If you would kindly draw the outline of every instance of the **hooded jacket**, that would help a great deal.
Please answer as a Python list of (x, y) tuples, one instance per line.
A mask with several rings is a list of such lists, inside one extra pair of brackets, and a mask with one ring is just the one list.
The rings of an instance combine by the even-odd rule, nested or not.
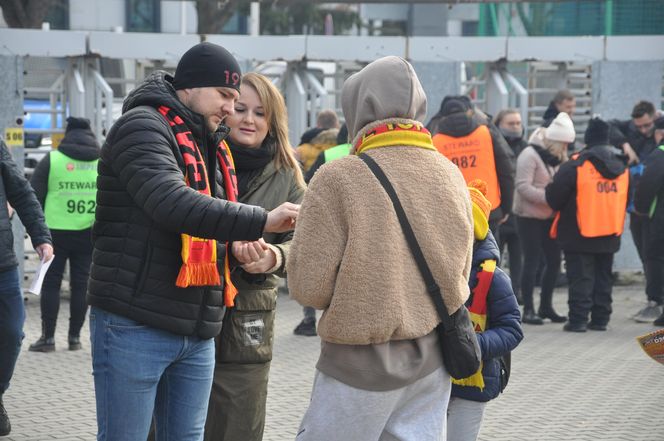
[(32, 188), (17, 165), (4, 141), (0, 140), (0, 271), (6, 271), (16, 267), (18, 263), (14, 251), (14, 238), (7, 205), (9, 203), (17, 213), (31, 239), (33, 247), (46, 243), (52, 244), (50, 232), (46, 225), (43, 212)]
[[(67, 130), (57, 150), (72, 159), (82, 161), (93, 161), (99, 158), (100, 150), (99, 145), (95, 136), (88, 125), (87, 127), (77, 126)], [(40, 204), (44, 207), (45, 201), (48, 191), (48, 183), (50, 171), (50, 151), (39, 163), (35, 169), (30, 182), (34, 189)]]
[(614, 147), (607, 145), (595, 145), (582, 150), (578, 156), (562, 165), (554, 178), (552, 183), (547, 186), (545, 191), (546, 201), (553, 210), (560, 211), (560, 217), (558, 225), (558, 241), (564, 251), (572, 253), (616, 253), (620, 246), (620, 236), (614, 235), (589, 238), (581, 236), (577, 221), (577, 169), (586, 161), (590, 161), (600, 174), (607, 179), (614, 179), (621, 175), (626, 169), (626, 164)]
[[(481, 390), (477, 387), (452, 385), (452, 396), (475, 401), (486, 402), (496, 397), (504, 388), (501, 372), (505, 368), (500, 357), (515, 349), (523, 338), (523, 333), (520, 323), (520, 315), (518, 303), (513, 292), (510, 279), (500, 268), (496, 267), (487, 296), (487, 328), (483, 333), (478, 333), (477, 337), (481, 350), (483, 364), (482, 375), (486, 386)], [(476, 242), (474, 246), (473, 260), (469, 283), (471, 290), (477, 285), (477, 273), (480, 269), (480, 265), (487, 260), (494, 260), (500, 264), (500, 254), (494, 236), (490, 233), (484, 240)], [(465, 304), (469, 307), (472, 303), (472, 294)]]
[[(422, 337), (432, 331), (439, 321), (389, 198), (368, 167), (356, 155), (350, 155), (321, 166), (311, 182), (302, 205), (288, 263), (289, 285), (292, 297), (304, 305), (324, 310), (318, 329), (321, 339), (333, 343), (362, 345)], [(460, 171), (451, 162), (435, 151), (405, 146), (393, 146), (366, 151), (386, 173), (400, 198), (427, 260), (442, 291), (451, 314), (461, 306), (469, 294), (466, 280), (470, 270), (473, 230), (468, 191)], [(387, 57), (373, 63), (349, 79), (344, 86), (342, 103), (350, 136), (356, 141), (367, 131), (388, 121), (414, 122), (423, 118), (426, 107), (426, 97), (409, 64), (397, 57)], [(388, 77), (383, 75), (388, 65), (393, 73)]]
[[(257, 240), (262, 234), (266, 218), (265, 209), (225, 201), (221, 173), (217, 169), (216, 150), (220, 134), (208, 132), (202, 116), (193, 112), (180, 102), (171, 83), (173, 78), (163, 72), (156, 72), (128, 96), (123, 105), (123, 115), (112, 127), (102, 148), (98, 169), (96, 218), (93, 227), (93, 257), (87, 299), (89, 304), (155, 328), (166, 330), (181, 335), (211, 338), (219, 333), (224, 312), (222, 286), (210, 286), (179, 288), (175, 285), (181, 264), (181, 233), (218, 240), (219, 271), (223, 271), (224, 242), (236, 240)], [(212, 197), (203, 195), (187, 186), (184, 179), (184, 162), (174, 135), (167, 121), (156, 109), (160, 104), (172, 108), (183, 120), (198, 144), (210, 178), (217, 178), (210, 185)]]
[[(403, 387), (427, 375), (442, 365), (435, 329), (440, 320), (417, 267), (389, 197), (367, 165), (357, 155), (349, 155), (323, 165), (311, 181), (302, 203), (287, 265), (289, 288), (292, 297), (303, 305), (324, 310), (317, 330), (323, 342), (317, 368), (333, 378), (357, 388), (371, 390), (389, 390)], [(472, 257), (473, 227), (470, 198), (460, 170), (437, 151), (406, 145), (389, 145), (365, 151), (384, 171), (399, 197), (450, 312), (455, 312), (465, 301), (469, 294), (467, 282)], [(385, 57), (370, 64), (347, 80), (342, 90), (342, 105), (350, 138), (354, 139), (353, 145), (373, 128), (389, 123), (413, 124), (422, 120), (426, 110), (426, 97), (411, 65), (399, 57)]]
[[(498, 129), (492, 123), (487, 122), (491, 137), (497, 176), (500, 190), (501, 205), (493, 208), (490, 214), (490, 221), (496, 221), (510, 213), (513, 205), (515, 172), (514, 165), (514, 156), (513, 152)], [(441, 118), (437, 125), (437, 129), (431, 134), (440, 133), (454, 137), (463, 137), (468, 135), (478, 128), (480, 124), (478, 118), (466, 115), (465, 113), (458, 112), (445, 117)]]

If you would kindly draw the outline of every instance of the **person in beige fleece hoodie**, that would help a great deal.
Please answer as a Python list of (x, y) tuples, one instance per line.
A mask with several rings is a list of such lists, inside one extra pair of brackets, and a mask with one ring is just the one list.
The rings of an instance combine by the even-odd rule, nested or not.
[[(440, 320), (410, 251), (390, 199), (377, 179), (359, 157), (353, 154), (322, 166), (312, 180), (301, 207), (287, 268), (290, 295), (301, 304), (323, 310), (318, 329), (322, 342), (310, 404), (301, 424), (296, 440), (438, 440), (445, 434), (445, 415), (450, 392), (450, 377), (443, 365), (435, 329)], [(342, 107), (355, 153), (365, 152), (382, 168), (397, 192), (450, 312), (455, 312), (467, 299), (469, 292), (467, 281), (471, 265), (473, 237), (473, 225), (469, 193), (460, 170), (433, 148), (430, 135), (421, 122), (426, 112), (426, 97), (412, 66), (402, 58), (390, 56), (375, 61), (348, 79), (342, 88)]]

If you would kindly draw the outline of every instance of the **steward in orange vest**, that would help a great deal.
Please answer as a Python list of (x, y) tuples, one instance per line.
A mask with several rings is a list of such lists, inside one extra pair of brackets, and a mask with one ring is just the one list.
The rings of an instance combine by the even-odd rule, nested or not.
[[(546, 201), (553, 209), (559, 211), (550, 234), (556, 238), (565, 253), (569, 283), (569, 321), (564, 330), (583, 333), (587, 328), (605, 331), (611, 312), (612, 266), (614, 253), (618, 251), (625, 218), (629, 188), (629, 172), (626, 165), (626, 158), (616, 149), (609, 144), (609, 124), (598, 118), (594, 118), (589, 123), (585, 136), (587, 147), (569, 161), (561, 166), (553, 181), (546, 189)], [(588, 323), (588, 313), (592, 314)]]
[(459, 167), (467, 183), (477, 178), (483, 180), (488, 186), (487, 196), (493, 207), (489, 219), (492, 231), (496, 233), (497, 222), (511, 212), (514, 189), (514, 163), (513, 152), (495, 126), (488, 121), (484, 121), (473, 111), (469, 98), (464, 96), (445, 97), (438, 113), (429, 124), (437, 126), (432, 128), (434, 147)]

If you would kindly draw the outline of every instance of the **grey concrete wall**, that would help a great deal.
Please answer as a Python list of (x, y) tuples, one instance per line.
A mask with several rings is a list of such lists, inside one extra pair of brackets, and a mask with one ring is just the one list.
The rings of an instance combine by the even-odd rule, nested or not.
[[(0, 56), (0, 89), (0, 130), (0, 134), (4, 137), (5, 128), (10, 127), (17, 127), (17, 118), (23, 119), (23, 58), (16, 56)], [(22, 276), (24, 248), (24, 228), (16, 215), (13, 222), (14, 246), (19, 263)], [(14, 158), (21, 170), (23, 169), (24, 161), (24, 150), (22, 146), (20, 147), (10, 147)]]
[(427, 123), (430, 118), (438, 111), (443, 98), (447, 95), (459, 95), (461, 88), (461, 63), (457, 62), (413, 62), (412, 64), (424, 89), (427, 96), (427, 116), (424, 122)]
[(662, 91), (662, 83), (664, 75), (664, 61), (600, 61), (592, 64), (592, 90), (593, 112), (599, 114), (606, 119), (615, 118), (628, 119), (634, 104), (640, 100), (647, 100), (652, 102), (661, 109)]
[[(657, 108), (661, 108), (664, 71), (664, 61), (600, 61), (592, 64), (592, 113), (600, 114), (603, 119), (629, 119), (634, 104), (641, 100), (647, 100), (653, 102)], [(629, 216), (628, 216), (623, 236), (620, 251), (615, 255), (614, 268), (619, 271), (624, 270), (642, 270), (642, 265), (638, 257), (629, 228)]]

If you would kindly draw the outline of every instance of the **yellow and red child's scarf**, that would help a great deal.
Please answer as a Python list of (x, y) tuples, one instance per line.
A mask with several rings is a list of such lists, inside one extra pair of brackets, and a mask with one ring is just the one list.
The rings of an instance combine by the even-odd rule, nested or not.
[[(476, 273), (477, 283), (472, 292), (473, 297), (471, 303), (468, 309), (476, 333), (484, 332), (487, 328), (487, 299), (491, 286), (496, 266), (496, 260), (488, 259), (483, 262), (480, 266), (481, 270)], [(482, 362), (478, 371), (471, 376), (463, 379), (456, 379), (452, 378), (452, 383), (462, 386), (472, 386), (480, 388), (481, 391), (485, 387), (484, 379), (482, 374), (483, 362)]]
[[(217, 242), (213, 239), (198, 238), (185, 234), (181, 234), (182, 246), (181, 256), (183, 262), (176, 281), (176, 286), (183, 288), (191, 286), (217, 286), (221, 284), (220, 276), (217, 266)], [(185, 181), (187, 185), (202, 194), (211, 196), (210, 186), (215, 183), (210, 181), (205, 164), (191, 132), (182, 119), (171, 109), (165, 106), (160, 106), (157, 110), (163, 115), (168, 122), (175, 136), (185, 164)], [(232, 157), (225, 142), (221, 141), (217, 147), (216, 152), (217, 159), (223, 176), (227, 200), (237, 202), (237, 182)], [(224, 259), (224, 302), (226, 306), (234, 306), (234, 299), (237, 294), (237, 290), (231, 280), (228, 253), (227, 247)]]
[(430, 132), (419, 122), (411, 123), (389, 123), (377, 126), (362, 135), (357, 141), (354, 146), (357, 155), (375, 148), (393, 146), (412, 146), (437, 151), (433, 144)]

